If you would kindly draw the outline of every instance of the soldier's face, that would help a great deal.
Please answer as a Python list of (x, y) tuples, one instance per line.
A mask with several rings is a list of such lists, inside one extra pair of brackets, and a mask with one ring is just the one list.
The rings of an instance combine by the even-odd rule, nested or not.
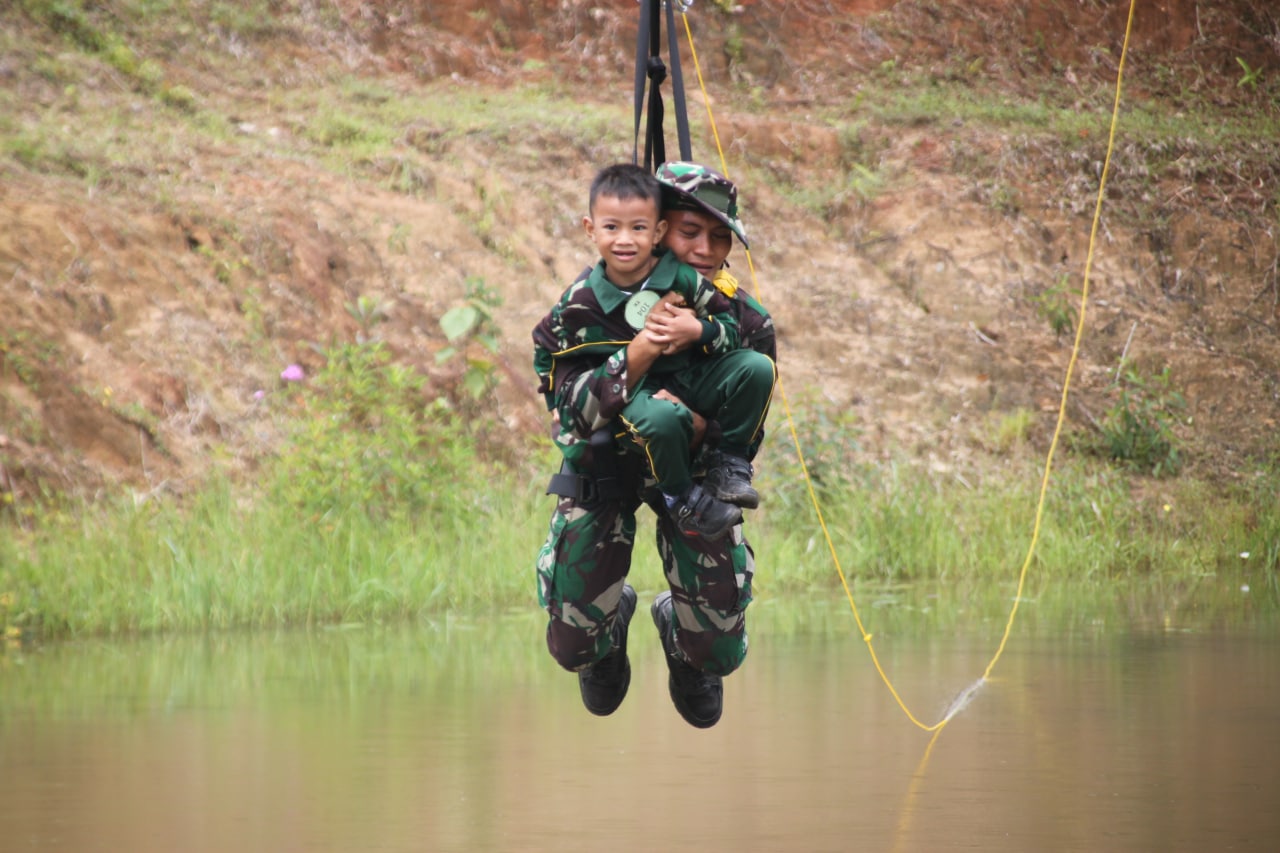
[(711, 279), (724, 264), (732, 247), (733, 235), (729, 228), (711, 215), (691, 210), (670, 210), (663, 215), (668, 227), (662, 243), (674, 253), (679, 260), (697, 269), (702, 276)]
[(623, 199), (602, 194), (597, 199), (590, 215), (583, 219), (584, 228), (595, 244), (605, 262), (608, 278), (615, 286), (626, 287), (644, 281), (653, 265), (653, 252), (666, 230), (666, 223), (659, 218), (658, 210), (651, 200), (636, 198)]

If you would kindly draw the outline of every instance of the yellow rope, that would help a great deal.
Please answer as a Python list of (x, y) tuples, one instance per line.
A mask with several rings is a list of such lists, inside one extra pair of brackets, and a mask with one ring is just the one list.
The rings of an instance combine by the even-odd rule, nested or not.
[[(1052, 463), (1064, 422), (1070, 386), (1082, 341), (1089, 291), (1089, 284), (1107, 177), (1109, 173), (1121, 100), (1123, 72), (1129, 44), (1136, 0), (1131, 0), (1118, 67), (1115, 95), (1105, 158), (1099, 182), (1086, 259), (1080, 301), (1080, 315), (1066, 372), (1055, 427), (1043, 470), (1030, 545), (1019, 573), (1017, 589), (999, 645), (977, 684), (986, 683), (1004, 650), (1012, 631), (1030, 565), (1039, 539)], [(937, 732), (964, 706), (963, 700), (954, 702), (942, 719), (931, 725), (921, 722), (906, 705), (878, 659), (869, 633), (862, 620), (821, 509), (800, 444), (793, 417), (781, 378), (777, 385), (810, 498), (857, 626), (879, 676), (901, 709), (912, 723), (925, 731)], [(704, 101), (722, 172), (728, 176), (724, 153), (716, 127), (687, 16), (682, 13), (690, 54)], [(749, 249), (746, 255), (755, 296), (760, 299), (759, 285)], [(975, 684), (962, 694), (961, 700), (973, 694)]]

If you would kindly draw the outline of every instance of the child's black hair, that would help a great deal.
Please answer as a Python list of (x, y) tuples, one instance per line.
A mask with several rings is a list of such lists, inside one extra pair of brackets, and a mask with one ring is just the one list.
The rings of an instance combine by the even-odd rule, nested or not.
[(596, 175), (591, 183), (589, 195), (589, 210), (594, 211), (597, 199), (602, 195), (623, 200), (632, 199), (641, 199), (651, 201), (657, 214), (662, 211), (662, 186), (655, 176), (639, 166), (631, 163), (620, 163), (602, 168)]

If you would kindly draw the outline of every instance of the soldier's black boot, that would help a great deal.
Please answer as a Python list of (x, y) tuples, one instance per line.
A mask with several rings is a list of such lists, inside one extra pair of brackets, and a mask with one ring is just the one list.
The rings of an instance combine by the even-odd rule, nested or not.
[(688, 723), (699, 728), (713, 727), (720, 719), (723, 706), (723, 689), (721, 677), (703, 672), (690, 665), (679, 653), (672, 628), (673, 616), (673, 605), (670, 591), (664, 591), (656, 597), (651, 609), (651, 614), (661, 637), (669, 673), (669, 692), (675, 708)]
[(628, 626), (637, 605), (637, 594), (629, 584), (624, 584), (612, 630), (614, 646), (601, 660), (578, 672), (580, 691), (584, 706), (593, 714), (603, 716), (611, 714), (621, 705), (627, 693), (631, 677), (631, 669), (626, 650)]
[(721, 538), (742, 521), (742, 512), (738, 507), (714, 497), (701, 486), (694, 484), (687, 493), (668, 507), (668, 511), (678, 529), (687, 536), (700, 536), (713, 541)]
[(707, 456), (707, 471), (703, 485), (719, 499), (743, 508), (753, 509), (759, 506), (759, 495), (752, 485), (753, 468), (748, 460), (743, 457), (715, 450)]

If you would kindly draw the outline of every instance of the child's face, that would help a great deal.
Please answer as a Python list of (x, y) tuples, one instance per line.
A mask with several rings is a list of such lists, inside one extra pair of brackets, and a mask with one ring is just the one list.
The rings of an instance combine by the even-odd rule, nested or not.
[(674, 253), (678, 260), (695, 268), (700, 274), (709, 279), (722, 267), (732, 248), (733, 234), (729, 227), (710, 215), (692, 210), (670, 210), (664, 216), (664, 221), (668, 226), (662, 243)]
[(666, 223), (659, 218), (656, 206), (649, 200), (637, 198), (622, 199), (602, 194), (597, 199), (590, 215), (583, 219), (584, 228), (595, 244), (605, 264), (608, 278), (614, 285), (625, 288), (644, 281), (653, 265), (653, 252), (666, 230)]

